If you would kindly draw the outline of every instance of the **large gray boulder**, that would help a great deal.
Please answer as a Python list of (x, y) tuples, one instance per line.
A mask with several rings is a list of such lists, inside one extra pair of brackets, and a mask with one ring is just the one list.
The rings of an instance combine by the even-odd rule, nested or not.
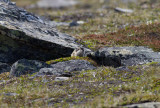
[(100, 49), (94, 53), (90, 55), (89, 56), (96, 61), (97, 61), (98, 64), (108, 66), (112, 66), (116, 67), (123, 66), (131, 66), (135, 65), (148, 63), (151, 62), (160, 62), (160, 52), (155, 52), (151, 49), (146, 47), (140, 46), (138, 47), (105, 47)]
[(23, 9), (19, 8), (13, 3), (8, 0), (0, 0), (0, 62), (9, 63), (13, 63), (20, 59), (24, 59), (23, 58), (27, 59), (40, 60), (44, 60), (44, 61), (57, 58), (70, 56), (70, 55), (75, 48), (79, 47), (80, 46), (76, 43), (76, 39), (68, 35), (59, 32), (52, 26), (46, 23), (41, 19), (39, 17), (28, 12)]

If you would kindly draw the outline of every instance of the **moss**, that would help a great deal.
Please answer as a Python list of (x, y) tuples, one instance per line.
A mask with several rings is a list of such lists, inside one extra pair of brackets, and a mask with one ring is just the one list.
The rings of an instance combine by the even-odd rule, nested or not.
[(145, 65), (151, 66), (155, 66), (159, 64), (159, 62), (152, 62)]
[(95, 66), (97, 66), (97, 63), (88, 57), (67, 57), (65, 58), (61, 58), (53, 60), (48, 61), (45, 63), (50, 64), (54, 64), (58, 62), (60, 62), (72, 60), (86, 60)]

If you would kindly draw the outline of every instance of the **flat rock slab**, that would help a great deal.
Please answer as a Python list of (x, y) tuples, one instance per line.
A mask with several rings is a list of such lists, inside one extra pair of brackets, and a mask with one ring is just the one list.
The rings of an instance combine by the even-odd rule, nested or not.
[(44, 68), (40, 69), (40, 70), (37, 74), (38, 76), (47, 75), (52, 75), (69, 77), (73, 75), (72, 74), (71, 72), (86, 70), (92, 70), (97, 68), (90, 63), (90, 62), (83, 60), (68, 60), (70, 61), (59, 62), (55, 64), (53, 64), (52, 63), (51, 68)]
[(131, 66), (141, 64), (145, 64), (151, 62), (160, 62), (160, 52), (155, 52), (151, 49), (146, 47), (141, 46), (139, 47), (108, 47), (102, 48), (97, 51), (93, 54), (92, 55), (91, 57), (97, 61), (97, 63), (102, 64), (100, 65), (111, 66), (117, 67), (122, 66)]
[(76, 43), (76, 39), (68, 35), (61, 33), (56, 30), (54, 26), (48, 24), (37, 16), (24, 10), (24, 9), (19, 8), (11, 2), (8, 3), (0, 1), (0, 62), (7, 63), (13, 63), (20, 59), (26, 58), (24, 59), (40, 60), (45, 61), (62, 57), (69, 57), (73, 50), (79, 46), (80, 45)]
[(133, 13), (134, 11), (130, 9), (125, 9), (117, 7), (118, 8), (115, 8), (116, 13), (117, 12), (128, 13)]
[(19, 94), (15, 93), (1, 93), (0, 96), (4, 95), (5, 96), (17, 96)]
[(124, 106), (124, 108), (160, 108), (160, 102), (148, 102), (146, 103), (142, 103), (129, 105)]
[(63, 22), (59, 22), (51, 21), (46, 22), (49, 24), (49, 25), (54, 27), (55, 25), (55, 27), (60, 26), (69, 26), (70, 24), (71, 23)]
[(38, 1), (36, 5), (35, 6), (35, 7), (42, 8), (57, 8), (68, 7), (76, 4), (78, 3), (74, 0), (41, 0), (39, 1)]
[(69, 80), (69, 77), (57, 77), (56, 76), (55, 81), (64, 81)]

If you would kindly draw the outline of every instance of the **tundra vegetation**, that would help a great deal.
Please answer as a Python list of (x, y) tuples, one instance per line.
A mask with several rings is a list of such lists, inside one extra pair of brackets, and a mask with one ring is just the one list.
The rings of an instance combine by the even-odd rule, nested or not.
[[(113, 107), (122, 106), (135, 103), (154, 102), (160, 102), (160, 63), (154, 62), (147, 64), (140, 65), (136, 66), (130, 66), (123, 70), (110, 67), (98, 66), (95, 62), (90, 59), (86, 57), (70, 57), (66, 58), (62, 58), (50, 61), (46, 61), (46, 63), (51, 64), (63, 61), (79, 59), (85, 60), (89, 61), (98, 68), (94, 70), (81, 71), (75, 72), (74, 76), (65, 81), (54, 81), (55, 76), (49, 76), (37, 77), (33, 79), (31, 77), (35, 74), (31, 75), (24, 75), (20, 77), (13, 78), (9, 78), (9, 72), (4, 73), (0, 74), (0, 80), (4, 82), (0, 82), (0, 105), (3, 107), (24, 107), (22, 106), (31, 107), (52, 107), (50, 106), (59, 107), (73, 107), (77, 108), (84, 107), (91, 107), (95, 108), (100, 107)], [(105, 2), (105, 0), (81, 0), (80, 3), (75, 6), (69, 8), (61, 9), (43, 9), (27, 8), (27, 6), (36, 2), (36, 0), (14, 0), (18, 6), (25, 8), (29, 11), (40, 15), (55, 21), (64, 22), (71, 22), (74, 20), (83, 20), (85, 23), (81, 25), (73, 27), (63, 26), (59, 26), (57, 27), (59, 31), (66, 33), (78, 39), (78, 42), (93, 50), (95, 50), (105, 46), (111, 47), (116, 46), (147, 46), (151, 48), (155, 51), (160, 52), (160, 1), (157, 0), (156, 4), (151, 4), (150, 0), (139, 0), (135, 3), (123, 3), (116, 0), (110, 0), (109, 2)], [(119, 7), (132, 9), (135, 12), (131, 13), (123, 13), (115, 12), (114, 8), (118, 6)]]

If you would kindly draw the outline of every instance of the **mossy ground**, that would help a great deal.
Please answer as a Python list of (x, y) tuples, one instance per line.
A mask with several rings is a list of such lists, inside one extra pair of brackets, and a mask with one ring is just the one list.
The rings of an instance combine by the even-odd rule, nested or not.
[[(58, 82), (54, 81), (55, 76), (45, 77), (38, 77), (34, 79), (31, 79), (30, 76), (26, 75), (16, 78), (9, 78), (9, 73), (0, 74), (0, 80), (4, 80), (0, 84), (0, 105), (3, 107), (24, 107), (22, 106), (31, 107), (46, 107), (50, 106), (59, 107), (74, 107), (78, 108), (83, 107), (83, 108), (87, 107), (115, 107), (128, 104), (145, 102), (150, 101), (155, 101), (160, 102), (160, 64), (156, 63), (152, 63), (150, 64), (130, 67), (123, 71), (118, 71), (114, 68), (110, 67), (99, 67), (95, 70), (83, 71), (76, 74), (67, 81), (60, 81)], [(122, 3), (117, 0), (112, 0), (108, 3), (103, 2), (103, 0), (92, 0), (88, 1), (82, 0), (80, 4), (66, 9), (29, 9), (29, 11), (36, 13), (40, 15), (45, 15), (52, 20), (70, 22), (74, 20), (82, 20), (86, 22), (85, 24), (75, 27), (59, 26), (58, 29), (62, 32), (67, 33), (79, 39), (79, 42), (95, 50), (100, 47), (107, 46), (113, 47), (111, 46), (148, 46), (152, 48), (156, 51), (160, 51), (160, 18), (159, 20), (160, 14), (160, 2), (157, 0), (157, 3), (151, 6), (149, 0), (138, 0), (138, 4), (126, 4)], [(134, 10), (134, 12), (130, 14), (124, 13), (118, 13), (114, 11), (114, 7), (118, 7), (129, 8)], [(20, 0), (16, 0), (18, 5), (23, 7), (34, 2), (36, 2), (32, 0), (24, 0), (23, 2)], [(88, 58), (72, 58), (62, 58), (61, 59), (48, 61), (47, 63), (53, 63), (68, 60), (75, 59), (79, 59), (88, 60)], [(19, 95), (13, 96), (7, 96), (3, 93), (16, 93)], [(145, 2), (143, 1), (148, 1), (145, 8), (141, 5)], [(101, 8), (105, 6), (107, 8)]]
[(50, 64), (54, 64), (58, 62), (60, 62), (72, 60), (87, 60), (88, 61), (95, 66), (99, 65), (94, 61), (88, 57), (67, 57), (65, 58), (61, 58), (53, 60), (48, 61), (45, 63)]
[[(160, 66), (155, 63), (151, 63), (153, 64), (132, 67), (128, 67), (129, 69), (125, 71), (118, 71), (113, 68), (109, 67), (100, 67), (96, 70), (83, 71), (71, 78), (67, 81), (60, 81), (58, 82), (54, 81), (55, 76), (47, 77), (39, 77), (34, 79), (30, 79), (29, 76), (23, 76), (16, 78), (12, 79), (8, 79), (8, 82), (1, 83), (0, 96), (0, 104), (5, 107), (20, 107), (24, 106), (29, 107), (36, 107), (38, 106), (45, 107), (49, 105), (57, 107), (69, 107), (74, 104), (79, 104), (71, 107), (103, 107), (107, 107), (111, 106), (115, 107), (121, 105), (151, 101), (160, 101), (160, 77), (159, 79), (160, 71)], [(17, 93), (17, 96), (7, 96), (2, 94), (5, 93)], [(7, 74), (5, 73), (0, 75), (6, 80)]]

